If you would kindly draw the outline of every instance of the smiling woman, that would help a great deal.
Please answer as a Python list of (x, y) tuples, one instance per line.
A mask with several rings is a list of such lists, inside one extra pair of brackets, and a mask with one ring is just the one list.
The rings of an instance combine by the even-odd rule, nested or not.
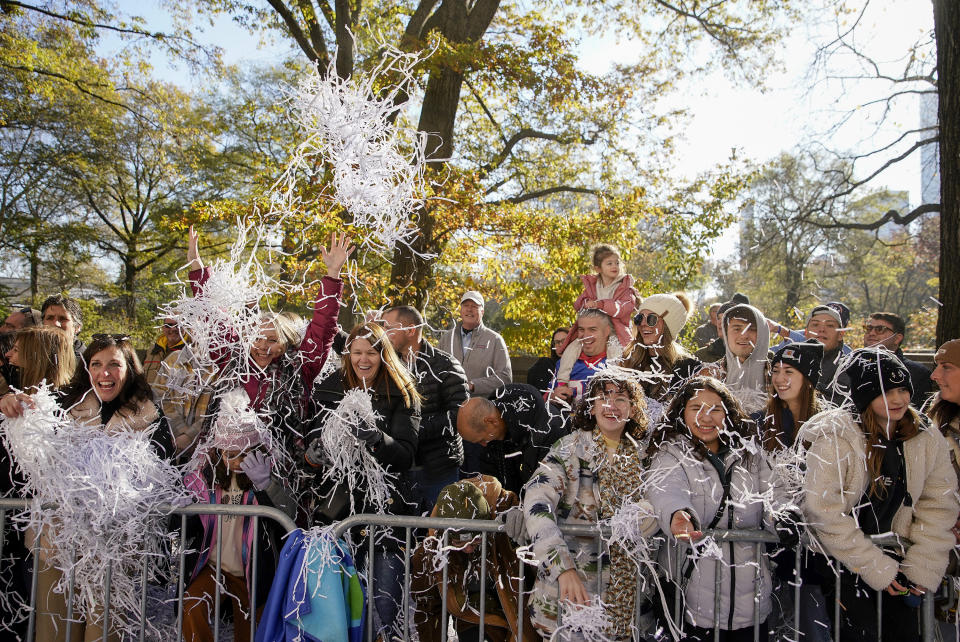
[[(532, 539), (535, 557), (540, 563), (537, 581), (530, 604), (532, 623), (545, 640), (557, 629), (558, 612), (563, 601), (584, 606), (599, 597), (606, 606), (607, 626), (605, 632), (611, 640), (629, 639), (637, 595), (650, 582), (641, 582), (635, 563), (619, 545), (607, 546), (599, 559), (596, 541), (589, 538), (563, 537), (559, 524), (597, 524), (600, 520), (611, 518), (628, 504), (639, 506), (643, 518), (636, 524), (637, 532), (645, 538), (657, 531), (653, 514), (640, 489), (643, 479), (642, 452), (639, 444), (647, 430), (644, 395), (631, 371), (609, 367), (595, 374), (577, 405), (573, 419), (573, 433), (559, 440), (550, 450), (524, 489), (523, 510), (526, 528)], [(603, 590), (596, 592), (598, 564), (603, 561), (599, 580)], [(650, 595), (641, 595), (644, 602)]]
[[(671, 545), (661, 547), (661, 564), (683, 588), (684, 635), (687, 640), (712, 640), (715, 619), (729, 639), (753, 638), (755, 596), (755, 552), (753, 543), (724, 543), (719, 549), (720, 559), (717, 563), (691, 560), (688, 555), (696, 552), (695, 544), (710, 528), (761, 529), (775, 523), (770, 510), (786, 503), (786, 498), (773, 495), (772, 471), (768, 462), (757, 450), (758, 435), (752, 422), (745, 418), (741, 405), (725, 385), (712, 377), (693, 377), (681, 387), (665, 414), (660, 430), (652, 437), (648, 452), (653, 457), (647, 495), (655, 510), (662, 530), (671, 537)], [(760, 600), (756, 605), (759, 615), (761, 640), (767, 639), (767, 619), (772, 609), (772, 579), (768, 560), (764, 556), (760, 570)], [(670, 558), (675, 541), (680, 548), (678, 559), (687, 560), (679, 570)]]
[[(883, 611), (882, 624), (884, 639), (917, 639), (919, 635), (917, 607), (904, 596), (919, 595), (939, 585), (956, 539), (951, 531), (957, 519), (956, 478), (949, 459), (950, 449), (940, 432), (930, 427), (910, 404), (912, 383), (908, 369), (889, 351), (876, 347), (854, 351), (839, 367), (850, 378), (850, 401), (842, 408), (819, 413), (805, 423), (798, 440), (807, 444), (803, 510), (807, 521), (827, 553), (840, 562), (840, 600), (847, 606), (838, 624), (841, 638), (877, 639), (876, 600), (879, 592)], [(870, 541), (871, 535), (890, 532), (913, 540), (906, 552), (898, 547), (882, 548)], [(824, 586), (828, 604), (833, 602), (834, 582)]]
[[(96, 334), (84, 352), (71, 382), (65, 389), (61, 404), (76, 421), (91, 427), (96, 427), (111, 435), (126, 431), (146, 432), (151, 435), (152, 448), (162, 459), (171, 457), (174, 451), (171, 431), (159, 407), (153, 401), (153, 395), (129, 338), (123, 335)], [(53, 590), (63, 575), (57, 567), (44, 563), (38, 575), (37, 586), (40, 613), (37, 618), (36, 639), (51, 640), (62, 640), (66, 629), (67, 607), (64, 595)], [(89, 613), (87, 621), (73, 621), (69, 625), (74, 639), (99, 639), (103, 633), (102, 617), (96, 611)], [(109, 633), (109, 639), (119, 639), (112, 629)]]

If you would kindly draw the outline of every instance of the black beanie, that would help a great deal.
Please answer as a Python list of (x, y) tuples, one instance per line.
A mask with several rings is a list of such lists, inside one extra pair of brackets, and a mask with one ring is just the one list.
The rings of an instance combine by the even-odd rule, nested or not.
[(807, 380), (815, 387), (819, 381), (821, 373), (821, 362), (823, 358), (824, 350), (823, 344), (815, 341), (805, 341), (801, 342), (784, 344), (777, 349), (770, 363), (771, 367), (780, 362), (787, 364), (800, 371)]
[(910, 372), (893, 353), (883, 348), (875, 347), (858, 349), (846, 358), (848, 362), (844, 370), (850, 378), (850, 395), (858, 411), (863, 412), (875, 398), (897, 388), (906, 388), (912, 396), (914, 392)]

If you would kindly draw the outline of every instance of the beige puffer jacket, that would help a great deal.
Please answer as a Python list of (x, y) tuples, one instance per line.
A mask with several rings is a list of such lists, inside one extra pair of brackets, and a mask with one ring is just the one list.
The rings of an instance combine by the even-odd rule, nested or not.
[(957, 479), (949, 458), (950, 449), (939, 431), (924, 425), (919, 434), (903, 443), (908, 490), (913, 506), (902, 505), (894, 517), (892, 527), (894, 533), (910, 540), (912, 544), (900, 564), (872, 542), (860, 529), (852, 511), (866, 492), (870, 480), (866, 467), (866, 439), (853, 414), (843, 409), (832, 409), (817, 414), (804, 424), (797, 443), (808, 442), (803, 511), (808, 524), (826, 551), (858, 575), (875, 590), (887, 588), (900, 570), (912, 582), (924, 587), (936, 587), (942, 578), (954, 540), (951, 530), (958, 512)]

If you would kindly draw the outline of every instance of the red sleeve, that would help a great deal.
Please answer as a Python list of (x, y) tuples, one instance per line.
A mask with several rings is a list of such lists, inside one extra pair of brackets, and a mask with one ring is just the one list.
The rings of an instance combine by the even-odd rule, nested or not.
[[(211, 272), (210, 267), (206, 266), (200, 270), (191, 270), (189, 273), (189, 279), (194, 296), (199, 296), (202, 292), (204, 284), (209, 280)], [(213, 361), (218, 364), (221, 369), (225, 366), (231, 356), (228, 348), (216, 350), (211, 350), (210, 356)], [(238, 338), (236, 334), (232, 328), (222, 328), (222, 333), (221, 337), (225, 344), (234, 343)]]
[(339, 313), (343, 284), (341, 280), (325, 276), (322, 280), (315, 305), (313, 314), (300, 347), (304, 390), (310, 391), (314, 380), (321, 370), (327, 358), (337, 331), (337, 318)]
[(194, 296), (198, 295), (202, 289), (202, 287), (210, 277), (210, 268), (206, 266), (199, 270), (191, 270), (188, 276)]

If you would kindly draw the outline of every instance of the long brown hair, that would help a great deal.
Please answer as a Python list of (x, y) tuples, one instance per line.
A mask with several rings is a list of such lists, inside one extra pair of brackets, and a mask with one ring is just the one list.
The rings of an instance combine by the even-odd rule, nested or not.
[[(887, 449), (881, 443), (881, 436), (886, 438), (885, 427), (871, 407), (867, 407), (860, 415), (859, 422), (867, 442), (867, 469), (871, 480), (869, 490), (870, 494), (876, 497), (883, 497), (886, 491), (886, 487), (878, 483), (881, 476), (880, 471), (884, 453)], [(913, 407), (909, 406), (905, 415), (897, 423), (890, 438), (906, 441), (919, 434), (922, 418)]]
[(746, 415), (740, 403), (723, 383), (713, 377), (695, 376), (684, 382), (665, 412), (661, 423), (651, 439), (647, 455), (652, 456), (668, 441), (676, 439), (690, 443), (695, 454), (701, 459), (705, 458), (708, 451), (705, 445), (700, 440), (693, 438), (683, 419), (687, 403), (701, 390), (706, 389), (718, 394), (724, 407), (725, 415), (723, 430), (719, 431), (720, 443), (733, 449), (741, 448), (744, 441), (757, 437), (756, 425)]
[(66, 389), (64, 406), (69, 407), (79, 402), (93, 387), (87, 365), (97, 353), (112, 347), (118, 348), (123, 355), (126, 363), (127, 375), (120, 392), (111, 405), (127, 408), (132, 411), (137, 411), (142, 401), (152, 401), (153, 393), (143, 373), (143, 368), (128, 336), (119, 335), (95, 334), (82, 355), (82, 362), (77, 365), (72, 381)]
[(15, 342), (19, 355), (19, 385), (24, 390), (35, 389), (44, 380), (55, 389), (65, 386), (70, 382), (75, 370), (75, 357), (72, 342), (62, 330), (53, 327), (39, 326), (18, 330), (15, 335)]
[(647, 346), (643, 343), (638, 329), (635, 337), (626, 350), (622, 366), (641, 372), (647, 372), (665, 375), (665, 379), (661, 381), (643, 381), (642, 386), (645, 394), (652, 398), (658, 398), (666, 392), (669, 386), (675, 364), (682, 359), (692, 357), (685, 348), (675, 341), (669, 329), (665, 324), (659, 345)]
[(943, 399), (938, 391), (931, 399), (928, 405), (925, 406), (925, 413), (943, 433), (949, 424), (960, 415), (960, 404)]
[(360, 338), (368, 341), (380, 353), (381, 365), (373, 381), (367, 387), (376, 389), (382, 386), (386, 388), (389, 397), (388, 378), (401, 393), (407, 408), (419, 408), (422, 398), (416, 388), (416, 383), (409, 371), (402, 363), (383, 329), (379, 324), (371, 322), (355, 326), (351, 331), (345, 343), (346, 348), (342, 363), (345, 383), (348, 389), (364, 388), (364, 380), (354, 370), (349, 353), (350, 347), (355, 339)]
[[(783, 416), (789, 405), (776, 394), (771, 381), (770, 386), (770, 396), (764, 411), (762, 419), (762, 434), (763, 446), (765, 450), (772, 453), (793, 445), (787, 442), (783, 426)], [(809, 380), (803, 376), (798, 401), (801, 411), (799, 416), (794, 416), (794, 436), (798, 435), (802, 425), (812, 416), (824, 408), (819, 394)]]

